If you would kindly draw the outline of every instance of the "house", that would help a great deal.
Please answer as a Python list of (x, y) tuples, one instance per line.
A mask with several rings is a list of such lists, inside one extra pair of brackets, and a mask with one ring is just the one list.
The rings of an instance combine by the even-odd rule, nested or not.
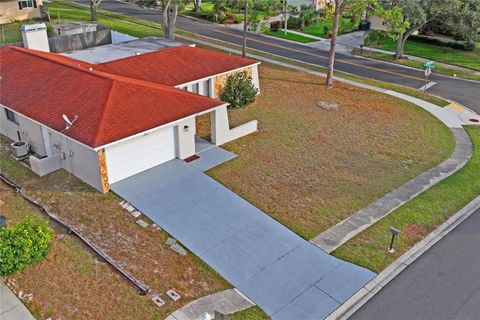
[(311, 6), (316, 10), (324, 10), (328, 5), (333, 4), (333, 0), (289, 0), (291, 1), (287, 1), (287, 4), (294, 7), (299, 8), (303, 5)]
[(175, 158), (185, 159), (195, 155), (196, 116), (209, 113), (211, 121), (211, 143), (219, 145), (256, 131), (257, 123), (253, 121), (230, 130), (226, 103), (217, 99), (228, 75), (240, 71), (248, 71), (258, 89), (258, 61), (188, 46), (176, 46), (98, 64), (94, 64), (57, 54), (16, 47), (6, 47), (0, 50), (0, 91), (0, 133), (16, 141), (25, 141), (31, 146), (30, 165), (33, 171), (41, 175), (63, 168), (100, 191), (107, 193), (111, 184)]
[(36, 18), (39, 18), (41, 15), (40, 7), (43, 3), (42, 0), (0, 0), (0, 24), (11, 23), (9, 22), (25, 20)]

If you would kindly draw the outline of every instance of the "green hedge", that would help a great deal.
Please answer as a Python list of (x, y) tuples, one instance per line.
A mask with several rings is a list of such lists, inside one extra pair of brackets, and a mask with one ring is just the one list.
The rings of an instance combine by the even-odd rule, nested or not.
[(52, 240), (54, 235), (53, 230), (48, 227), (48, 221), (43, 222), (27, 218), (25, 221), (11, 228), (0, 228), (0, 276), (6, 276), (12, 274), (21, 270), (30, 265), (38, 262), (44, 259), (50, 250)]
[(441, 46), (450, 47), (456, 49), (467, 51), (475, 51), (475, 43), (472, 43), (464, 41), (459, 41), (447, 38), (437, 37), (432, 37), (421, 35), (412, 35), (407, 39), (411, 41), (426, 43)]

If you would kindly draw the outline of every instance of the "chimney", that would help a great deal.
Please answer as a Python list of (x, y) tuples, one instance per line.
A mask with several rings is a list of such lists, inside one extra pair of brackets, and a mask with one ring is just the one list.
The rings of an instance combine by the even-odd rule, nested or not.
[(34, 24), (24, 25), (21, 26), (21, 30), (23, 41), (24, 47), (26, 48), (48, 52), (50, 51), (47, 33), (47, 26), (43, 23)]

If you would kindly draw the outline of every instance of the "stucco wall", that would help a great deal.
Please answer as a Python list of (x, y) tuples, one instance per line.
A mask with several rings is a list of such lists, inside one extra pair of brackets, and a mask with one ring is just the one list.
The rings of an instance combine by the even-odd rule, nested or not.
[(53, 155), (60, 153), (61, 167), (96, 189), (102, 192), (102, 185), (100, 179), (100, 171), (98, 157), (97, 153), (93, 150), (75, 141), (61, 135), (51, 130), (46, 130), (49, 137), (51, 150)]
[(33, 151), (41, 157), (46, 156), (46, 152), (41, 130), (41, 126), (30, 120), (18, 114), (19, 124), (17, 124), (7, 119), (5, 111), (5, 108), (1, 107), (0, 110), (0, 133), (6, 136), (12, 140), (17, 141), (18, 137), (17, 131), (20, 132), (21, 140), (29, 143)]
[(40, 17), (40, 5), (42, 5), (42, 0), (36, 0), (37, 8), (25, 8), (20, 10), (18, 5), (18, 1), (0, 0), (0, 24), (9, 23), (14, 21), (18, 21), (36, 18)]
[[(195, 154), (195, 142), (196, 124), (195, 117), (192, 117), (180, 122), (176, 127), (177, 153), (177, 157), (181, 159), (185, 159)], [(188, 130), (184, 127), (188, 125)]]

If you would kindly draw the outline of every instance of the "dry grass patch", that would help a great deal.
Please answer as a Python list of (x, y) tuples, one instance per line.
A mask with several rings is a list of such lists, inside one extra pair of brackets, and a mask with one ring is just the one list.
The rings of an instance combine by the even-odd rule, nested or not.
[[(148, 298), (139, 296), (127, 281), (106, 265), (99, 263), (75, 241), (67, 237), (55, 241), (52, 252), (46, 260), (15, 276), (22, 291), (34, 293), (34, 310), (45, 317), (50, 314), (65, 319), (162, 319), (175, 310), (189, 302), (205, 295), (231, 287), (223, 278), (191, 253), (182, 256), (172, 251), (165, 243), (168, 236), (164, 231), (159, 231), (152, 228), (144, 229), (136, 225), (133, 218), (117, 204), (121, 200), (112, 193), (104, 195), (97, 192), (73, 176), (62, 170), (41, 178), (11, 158), (6, 152), (1, 152), (1, 171), (6, 173), (26, 190), (28, 195), (49, 206), (52, 211), (79, 230), (90, 240), (123, 266), (130, 273), (151, 287), (152, 291), (162, 293), (167, 304), (161, 308), (157, 308)], [(178, 302), (172, 302), (164, 293), (173, 287), (182, 297)], [(2, 206), (2, 214), (12, 216), (15, 211), (7, 206)], [(24, 208), (20, 208), (17, 215), (27, 212)], [(3, 189), (0, 197), (5, 198)]]
[[(324, 88), (322, 78), (292, 70), (262, 63), (260, 70), (261, 94), (255, 103), (243, 109), (230, 111), (232, 127), (255, 118), (259, 121), (259, 132), (228, 144), (226, 148), (238, 154), (238, 158), (210, 171), (210, 175), (307, 239), (327, 229), (378, 198), (447, 158), (454, 149), (454, 140), (449, 130), (430, 114), (403, 100), (337, 82), (335, 88), (328, 90)], [(327, 111), (317, 106), (319, 100), (339, 104), (340, 109)], [(201, 119), (199, 125), (200, 132), (206, 132)]]

